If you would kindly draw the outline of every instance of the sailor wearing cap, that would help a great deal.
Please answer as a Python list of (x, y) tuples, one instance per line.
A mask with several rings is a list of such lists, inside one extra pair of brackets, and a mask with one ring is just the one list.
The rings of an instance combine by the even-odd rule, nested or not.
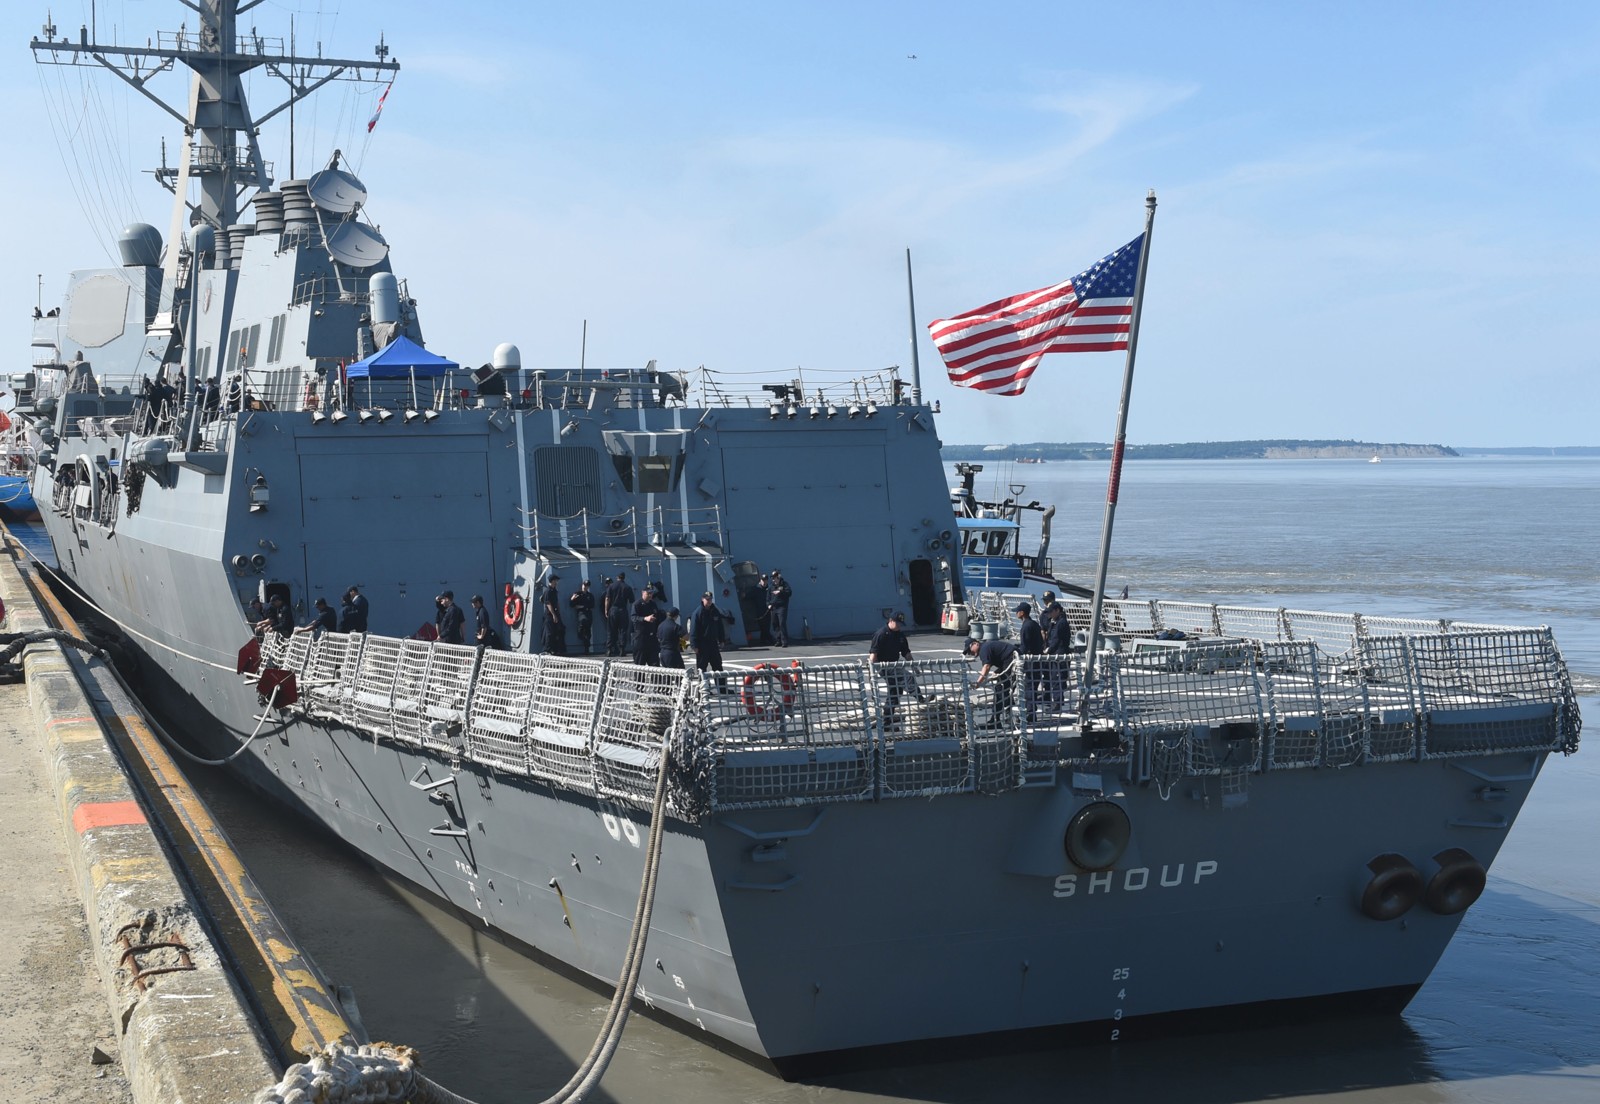
[(359, 591), (358, 585), (352, 584), (342, 597), (340, 614), (339, 631), (345, 633), (366, 632), (368, 620), (368, 600)]
[(560, 578), (558, 574), (551, 572), (546, 579), (546, 584), (541, 593), (541, 604), (544, 616), (542, 635), (542, 647), (547, 654), (561, 656), (566, 655), (565, 627), (561, 616), (559, 592), (556, 585)]
[(463, 644), (465, 616), (461, 608), (454, 603), (453, 592), (446, 590), (440, 594), (437, 600), (436, 628), (438, 641), (447, 644)]
[[(1023, 656), (1044, 655), (1046, 644), (1042, 628), (1032, 617), (1031, 603), (1021, 602), (1013, 609), (1020, 622), (1018, 627), (1019, 651)], [(1024, 708), (1029, 721), (1034, 721), (1044, 672), (1036, 664), (1028, 670), (1024, 685)]]
[[(910, 646), (904, 632), (905, 624), (904, 614), (896, 611), (887, 618), (885, 625), (876, 631), (869, 644), (868, 664), (870, 668), (880, 664), (897, 664), (912, 659)], [(902, 693), (914, 691), (915, 685), (911, 671), (902, 667), (894, 666), (882, 670), (886, 681), (887, 701), (882, 722), (886, 729), (894, 723)]]
[(768, 614), (774, 646), (786, 649), (789, 645), (787, 626), (788, 609), (792, 595), (792, 587), (783, 579), (781, 571), (775, 569), (770, 574), (770, 581), (765, 584), (767, 591)]
[[(713, 593), (708, 590), (702, 594), (701, 605), (694, 617), (690, 632), (692, 644), (696, 651), (697, 667), (700, 671), (710, 670), (723, 671), (721, 648), (727, 638), (726, 625), (734, 623), (735, 619), (731, 613), (726, 613), (716, 606)], [(719, 691), (725, 690), (725, 683), (719, 679)]]
[(1018, 652), (1016, 644), (1004, 639), (981, 640), (972, 637), (967, 642), (965, 650), (967, 655), (976, 657), (983, 666), (973, 686), (982, 686), (992, 676), (995, 687), (991, 725), (999, 726), (1009, 712), (1013, 699), (1013, 692)]
[(619, 570), (615, 579), (606, 586), (603, 596), (603, 613), (607, 626), (607, 655), (621, 657), (629, 633), (630, 615), (635, 600), (633, 590), (626, 580), (626, 573)]
[(571, 595), (568, 601), (574, 611), (575, 626), (578, 643), (578, 654), (585, 655), (591, 654), (592, 632), (596, 599), (592, 591), (590, 580), (582, 579), (579, 590)]
[(667, 611), (666, 618), (657, 630), (659, 665), (664, 668), (684, 669), (682, 652), (685, 633), (679, 621), (680, 611), (676, 606)]
[(659, 639), (657, 634), (661, 617), (661, 611), (654, 598), (654, 591), (648, 583), (643, 590), (641, 598), (634, 605), (632, 613), (633, 643), (633, 661), (635, 665), (659, 666)]

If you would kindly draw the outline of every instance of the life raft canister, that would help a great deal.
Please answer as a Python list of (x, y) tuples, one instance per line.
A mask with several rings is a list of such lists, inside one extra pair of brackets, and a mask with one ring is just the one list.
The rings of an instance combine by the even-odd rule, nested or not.
[(1395, 853), (1385, 853), (1377, 856), (1366, 865), (1372, 876), (1360, 894), (1359, 907), (1363, 914), (1377, 921), (1389, 921), (1399, 918), (1412, 908), (1422, 896), (1424, 888), (1422, 875), (1412, 863), (1403, 856)]
[(525, 605), (521, 596), (515, 592), (512, 584), (508, 583), (505, 586), (505, 600), (503, 608), (503, 618), (506, 625), (514, 628), (520, 625), (523, 619), (525, 611)]
[[(798, 681), (800, 663), (792, 660), (791, 670), (780, 670), (775, 663), (759, 663), (742, 681), (741, 702), (749, 715), (759, 720), (769, 721), (779, 719), (783, 714), (792, 710)], [(759, 678), (767, 688), (765, 702), (758, 702), (754, 685)]]

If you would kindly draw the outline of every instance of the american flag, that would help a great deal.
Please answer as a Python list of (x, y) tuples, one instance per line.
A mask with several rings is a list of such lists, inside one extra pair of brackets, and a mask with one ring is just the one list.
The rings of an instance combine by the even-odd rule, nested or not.
[(1000, 300), (951, 318), (932, 321), (928, 329), (954, 384), (1002, 395), (1020, 395), (1044, 353), (1107, 351), (1127, 348), (1139, 264), (1144, 240), (1143, 234), (1069, 280), (1052, 286)]

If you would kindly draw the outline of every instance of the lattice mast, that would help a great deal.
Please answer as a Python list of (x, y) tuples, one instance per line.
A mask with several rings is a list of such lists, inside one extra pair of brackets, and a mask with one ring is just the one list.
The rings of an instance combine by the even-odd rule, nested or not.
[[(171, 305), (183, 232), (190, 224), (205, 223), (222, 232), (237, 222), (246, 190), (272, 187), (271, 165), (262, 158), (258, 137), (260, 126), (334, 79), (379, 83), (399, 70), (381, 36), (372, 61), (295, 55), (279, 38), (263, 37), (252, 26), (247, 34), (239, 34), (238, 17), (259, 5), (261, 0), (179, 0), (199, 15), (199, 32), (189, 32), (186, 24), (176, 32), (162, 32), (142, 47), (96, 42), (97, 30), (83, 24), (76, 43), (58, 34), (49, 19), (30, 45), (40, 64), (81, 65), (88, 58), (110, 70), (182, 124), (186, 138), (178, 167), (157, 169), (154, 176), (175, 195), (163, 285), (163, 309)], [(284, 82), (288, 92), (282, 103), (253, 118), (243, 87), (243, 76), (258, 66)], [(187, 101), (181, 111), (148, 87), (151, 79), (180, 65), (193, 71)], [(198, 184), (199, 201), (189, 200), (190, 183)]]

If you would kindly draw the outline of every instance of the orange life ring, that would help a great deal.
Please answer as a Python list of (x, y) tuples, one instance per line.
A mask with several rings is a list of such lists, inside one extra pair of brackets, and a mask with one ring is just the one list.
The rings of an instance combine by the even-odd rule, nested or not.
[[(775, 663), (759, 663), (742, 681), (741, 702), (749, 715), (759, 720), (770, 721), (779, 719), (783, 714), (792, 711), (798, 679), (798, 670), (779, 670)], [(769, 686), (776, 679), (777, 694), (767, 694), (767, 703), (757, 702), (754, 684), (758, 676)], [(798, 661), (792, 661), (791, 668), (796, 669), (800, 666)]]
[(505, 588), (506, 594), (503, 610), (503, 620), (509, 626), (515, 628), (522, 622), (525, 610), (523, 598), (514, 591), (512, 585), (508, 583)]

